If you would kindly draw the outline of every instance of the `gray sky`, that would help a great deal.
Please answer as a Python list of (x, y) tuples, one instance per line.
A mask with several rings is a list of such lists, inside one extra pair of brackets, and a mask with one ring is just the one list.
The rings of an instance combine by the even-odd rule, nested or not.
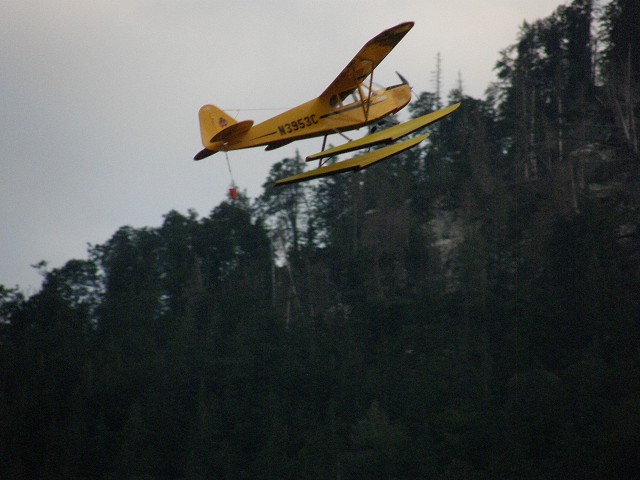
[[(0, 13), (0, 284), (32, 291), (40, 285), (40, 276), (29, 266), (45, 259), (54, 268), (73, 258), (86, 258), (87, 243), (103, 243), (121, 226), (159, 226), (163, 215), (172, 209), (185, 213), (191, 207), (204, 217), (225, 198), (231, 182), (223, 153), (197, 163), (190, 159), (201, 149), (197, 112), (202, 103), (214, 103), (239, 119), (261, 121), (280, 112), (262, 109), (293, 107), (320, 94), (366, 41), (381, 31), (405, 20), (416, 21), (414, 28), (376, 70), (376, 83), (395, 84), (395, 69), (409, 79), (416, 92), (432, 90), (436, 53), (441, 53), (444, 92), (456, 86), (460, 71), (466, 93), (480, 99), (494, 76), (493, 68), (500, 50), (514, 43), (521, 23), (548, 16), (563, 2), (556, 0), (326, 0), (320, 1), (108, 0), (5, 0)], [(229, 153), (237, 186), (251, 197), (259, 196), (270, 165), (299, 151), (304, 155), (320, 151), (321, 138), (267, 152), (259, 148)]]

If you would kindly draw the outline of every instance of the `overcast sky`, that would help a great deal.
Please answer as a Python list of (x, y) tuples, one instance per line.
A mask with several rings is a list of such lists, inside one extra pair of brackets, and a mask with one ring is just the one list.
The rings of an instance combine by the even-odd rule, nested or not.
[[(86, 258), (87, 244), (103, 244), (120, 226), (160, 226), (163, 215), (173, 209), (186, 213), (191, 207), (204, 217), (225, 198), (231, 181), (223, 153), (197, 163), (191, 159), (201, 148), (197, 112), (202, 103), (211, 103), (228, 110), (235, 118), (261, 121), (287, 107), (293, 107), (320, 94), (364, 44), (381, 31), (403, 21), (415, 20), (414, 28), (376, 70), (376, 83), (396, 84), (395, 69), (409, 79), (416, 92), (432, 90), (436, 53), (441, 53), (444, 92), (456, 87), (459, 72), (466, 93), (480, 99), (494, 76), (493, 68), (500, 50), (514, 43), (521, 23), (547, 17), (563, 2), (556, 0), (327, 0), (320, 1), (112, 0), (4, 0), (0, 16), (0, 284), (32, 292), (39, 287), (40, 277), (30, 265), (45, 259), (53, 269), (73, 258)], [(230, 159), (235, 182), (253, 198), (260, 194), (270, 166), (299, 149), (303, 156), (320, 150), (321, 138), (266, 152), (261, 148), (230, 153)]]

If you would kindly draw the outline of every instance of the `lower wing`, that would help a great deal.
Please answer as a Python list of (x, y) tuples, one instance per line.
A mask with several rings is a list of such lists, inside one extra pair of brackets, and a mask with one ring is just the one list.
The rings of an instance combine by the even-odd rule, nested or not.
[(413, 147), (417, 145), (428, 137), (429, 134), (424, 134), (417, 137), (354, 157), (354, 158), (322, 167), (289, 177), (276, 181), (275, 185), (280, 186), (313, 179), (332, 175), (344, 172), (363, 169)]
[(455, 111), (461, 104), (457, 103), (448, 107), (422, 116), (375, 133), (366, 136), (360, 139), (351, 141), (347, 143), (306, 157), (307, 161), (315, 160), (353, 151), (375, 145), (392, 142), (409, 134), (414, 132), (419, 129), (443, 119)]

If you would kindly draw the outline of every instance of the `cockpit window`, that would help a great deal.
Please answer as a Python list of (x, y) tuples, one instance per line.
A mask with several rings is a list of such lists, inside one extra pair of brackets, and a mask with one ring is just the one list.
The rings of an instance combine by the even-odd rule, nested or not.
[[(345, 91), (340, 93), (340, 99), (343, 101), (350, 95), (354, 94), (355, 90), (356, 89), (350, 89), (352, 90)], [(355, 102), (355, 97), (354, 100)]]
[(356, 89), (351, 89), (342, 92), (336, 95), (332, 95), (330, 99), (330, 105), (334, 108), (338, 108), (344, 104), (344, 100), (348, 98), (346, 97), (352, 96), (351, 102), (348, 103), (354, 103), (358, 101), (355, 95)]

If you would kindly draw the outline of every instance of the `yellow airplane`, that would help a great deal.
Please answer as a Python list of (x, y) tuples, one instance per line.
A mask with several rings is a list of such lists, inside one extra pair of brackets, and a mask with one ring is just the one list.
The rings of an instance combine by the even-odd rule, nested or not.
[[(405, 22), (382, 32), (365, 44), (362, 48), (331, 84), (316, 98), (256, 125), (252, 120), (237, 121), (214, 105), (205, 105), (200, 108), (199, 117), (203, 149), (195, 155), (194, 160), (201, 160), (219, 151), (226, 151), (262, 146), (269, 150), (275, 149), (301, 139), (324, 136), (322, 152), (307, 157), (307, 160), (320, 160), (320, 166), (315, 169), (277, 181), (275, 185), (283, 185), (367, 167), (417, 145), (429, 135), (424, 134), (399, 143), (393, 142), (421, 128), (444, 118), (460, 107), (459, 103), (325, 151), (327, 135), (361, 128), (397, 112), (406, 106), (411, 98), (411, 88), (403, 77), (399, 75), (402, 83), (381, 89), (373, 89), (373, 71), (413, 26), (414, 22)], [(322, 166), (322, 158), (381, 144), (391, 144), (344, 161)]]

